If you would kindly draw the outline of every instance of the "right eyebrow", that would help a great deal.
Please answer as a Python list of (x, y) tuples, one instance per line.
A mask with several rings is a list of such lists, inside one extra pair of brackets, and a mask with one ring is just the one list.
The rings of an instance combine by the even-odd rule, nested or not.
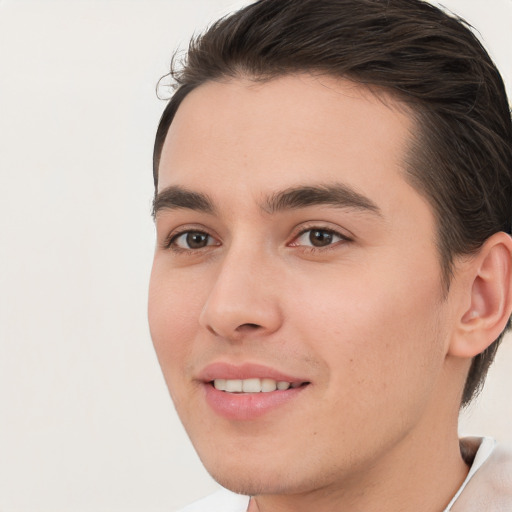
[(214, 213), (215, 209), (211, 200), (206, 194), (191, 191), (179, 186), (170, 186), (157, 193), (153, 201), (152, 214), (154, 219), (158, 212), (162, 210), (190, 209), (206, 213)]
[(314, 185), (294, 187), (272, 194), (265, 202), (262, 206), (265, 211), (272, 213), (285, 210), (305, 208), (312, 206), (322, 205), (326, 205), (338, 208), (349, 208), (372, 213), (382, 218), (382, 213), (379, 207), (369, 198), (359, 193), (351, 187), (342, 183), (334, 183), (323, 185)]

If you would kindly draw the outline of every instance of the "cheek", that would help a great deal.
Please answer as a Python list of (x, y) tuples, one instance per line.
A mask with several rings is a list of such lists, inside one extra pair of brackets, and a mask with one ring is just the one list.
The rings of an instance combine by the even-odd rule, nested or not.
[(432, 272), (401, 268), (399, 272), (390, 272), (390, 266), (386, 264), (386, 271), (376, 267), (363, 272), (337, 273), (329, 279), (322, 280), (314, 279), (310, 283), (307, 303), (296, 303), (301, 331), (308, 333), (307, 338), (311, 346), (326, 363), (330, 381), (339, 396), (380, 396), (385, 390), (390, 397), (409, 392), (414, 394), (427, 392), (424, 382), (432, 382), (429, 373), (439, 372), (443, 359), (442, 311), (440, 299), (441, 289)]
[(174, 273), (155, 258), (150, 281), (148, 307), (148, 317), (151, 336), (160, 365), (169, 385), (169, 379), (179, 373), (172, 370), (176, 368), (182, 372), (192, 345), (191, 341), (198, 328), (198, 320), (202, 304), (200, 291), (191, 286), (189, 280), (180, 277), (178, 272)]

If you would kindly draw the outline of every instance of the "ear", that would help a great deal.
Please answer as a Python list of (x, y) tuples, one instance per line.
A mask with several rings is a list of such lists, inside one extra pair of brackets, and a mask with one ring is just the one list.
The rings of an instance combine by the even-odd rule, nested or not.
[(512, 310), (512, 238), (504, 232), (499, 232), (490, 237), (471, 259), (463, 271), (467, 278), (463, 280), (464, 286), (465, 304), (460, 313), (455, 334), (452, 338), (448, 353), (456, 357), (472, 358), (482, 352), (497, 339), (506, 326)]

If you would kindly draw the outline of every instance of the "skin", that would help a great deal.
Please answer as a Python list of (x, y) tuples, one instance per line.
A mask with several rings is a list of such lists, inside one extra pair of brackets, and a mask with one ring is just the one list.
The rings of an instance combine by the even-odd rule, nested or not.
[[(439, 511), (446, 506), (468, 472), (460, 456), (457, 435), (458, 406), (470, 358), (450, 355), (462, 311), (471, 307), (464, 262), (457, 262), (449, 294), (444, 296), (439, 256), (435, 246), (435, 220), (427, 201), (406, 181), (403, 162), (414, 124), (391, 98), (378, 98), (350, 81), (297, 74), (257, 84), (244, 78), (204, 84), (186, 96), (171, 126), (163, 148), (159, 176), (159, 193), (174, 187), (207, 195), (215, 211), (165, 204), (156, 213), (157, 243), (149, 293), (149, 320), (153, 342), (175, 407), (204, 465), (220, 484), (252, 497), (249, 511)], [(204, 385), (197, 376), (206, 365), (219, 361), (235, 364), (258, 363), (307, 380), (310, 384), (294, 399), (250, 422), (227, 419), (214, 412), (204, 399)], [(375, 208), (348, 205), (316, 204), (298, 208), (269, 208), (269, 197), (294, 187), (332, 186), (336, 183), (367, 198)], [(194, 248), (187, 246), (186, 232), (204, 232), (207, 245)], [(319, 230), (328, 243), (316, 248), (310, 230)]]

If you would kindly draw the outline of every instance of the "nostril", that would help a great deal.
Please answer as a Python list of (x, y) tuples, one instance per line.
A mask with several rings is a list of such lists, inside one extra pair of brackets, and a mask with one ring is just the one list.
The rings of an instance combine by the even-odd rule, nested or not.
[(217, 337), (219, 336), (229, 338), (237, 339), (245, 333), (248, 334), (248, 333), (262, 328), (262, 326), (258, 324), (252, 323), (245, 323), (240, 325), (230, 334), (223, 334), (215, 329), (212, 325), (207, 325), (206, 328), (210, 333)]
[(240, 325), (237, 329), (238, 331), (249, 330), (254, 330), (260, 328), (261, 326), (257, 324), (253, 323), (247, 323)]

